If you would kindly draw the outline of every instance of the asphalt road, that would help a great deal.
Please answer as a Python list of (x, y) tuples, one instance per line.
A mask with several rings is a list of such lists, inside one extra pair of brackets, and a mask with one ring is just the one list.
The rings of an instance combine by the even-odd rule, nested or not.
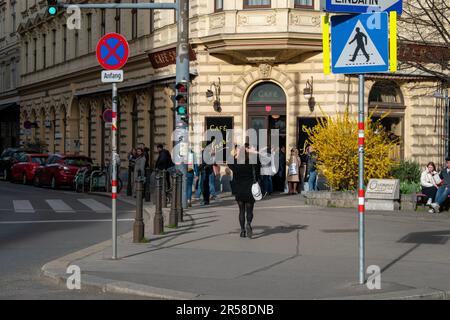
[[(111, 223), (110, 200), (106, 197), (75, 193), (69, 190), (54, 190), (21, 185), (0, 181), (0, 299), (130, 299), (129, 296), (112, 295), (93, 291), (71, 291), (42, 279), (40, 275), (41, 267), (46, 263), (60, 257), (109, 239), (111, 238)], [(120, 202), (118, 215), (119, 221), (118, 226), (119, 234), (125, 233), (132, 230), (133, 206)]]

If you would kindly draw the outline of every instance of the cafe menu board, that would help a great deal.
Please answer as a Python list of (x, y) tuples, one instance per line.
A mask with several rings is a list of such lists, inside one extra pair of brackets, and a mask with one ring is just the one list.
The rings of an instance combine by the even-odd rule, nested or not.
[[(208, 145), (214, 143), (214, 149), (222, 153), (222, 161), (216, 161), (220, 164), (226, 163), (227, 151), (226, 146), (227, 142), (227, 130), (233, 130), (233, 117), (206, 117), (205, 120), (206, 126), (206, 130), (218, 131), (222, 134), (223, 140), (223, 144), (217, 143), (215, 145), (213, 140), (215, 139), (211, 139), (207, 143)], [(229, 135), (228, 139), (231, 139), (231, 143), (233, 138), (233, 137)], [(220, 157), (217, 157), (219, 160)]]

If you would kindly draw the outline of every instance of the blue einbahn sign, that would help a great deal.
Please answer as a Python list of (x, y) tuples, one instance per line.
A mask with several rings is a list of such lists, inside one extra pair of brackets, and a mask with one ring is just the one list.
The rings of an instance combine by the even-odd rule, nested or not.
[(386, 12), (397, 11), (398, 15), (401, 15), (403, 9), (402, 4), (402, 0), (321, 0), (321, 8), (323, 11), (337, 13), (360, 13), (381, 12)]

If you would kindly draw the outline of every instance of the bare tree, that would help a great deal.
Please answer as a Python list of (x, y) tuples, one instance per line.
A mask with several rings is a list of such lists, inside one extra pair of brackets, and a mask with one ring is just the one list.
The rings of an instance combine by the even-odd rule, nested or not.
[(432, 75), (439, 79), (442, 83), (450, 84), (450, 70), (449, 66), (450, 54), (450, 0), (404, 0), (404, 12), (399, 20), (399, 69), (414, 71), (426, 75)]

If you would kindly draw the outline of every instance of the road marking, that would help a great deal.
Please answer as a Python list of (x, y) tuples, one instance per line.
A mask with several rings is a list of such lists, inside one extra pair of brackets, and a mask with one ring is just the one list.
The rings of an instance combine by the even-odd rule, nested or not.
[(46, 201), (48, 204), (55, 212), (60, 213), (75, 213), (75, 211), (62, 200), (46, 200)]
[(33, 207), (30, 202), (31, 201), (25, 200), (13, 200), (14, 210), (17, 213), (34, 213), (35, 211)]
[(98, 213), (107, 213), (111, 212), (111, 209), (98, 201), (93, 199), (78, 199), (79, 203), (80, 202), (91, 209), (92, 210)]
[[(101, 223), (112, 222), (112, 220), (111, 219), (97, 220), (91, 219), (93, 220), (52, 220), (32, 221), (10, 221), (0, 222), (0, 225), (22, 224), (32, 224), (61, 223), (87, 223), (92, 222)], [(118, 219), (118, 222), (132, 222), (135, 220), (130, 218), (131, 219)]]

